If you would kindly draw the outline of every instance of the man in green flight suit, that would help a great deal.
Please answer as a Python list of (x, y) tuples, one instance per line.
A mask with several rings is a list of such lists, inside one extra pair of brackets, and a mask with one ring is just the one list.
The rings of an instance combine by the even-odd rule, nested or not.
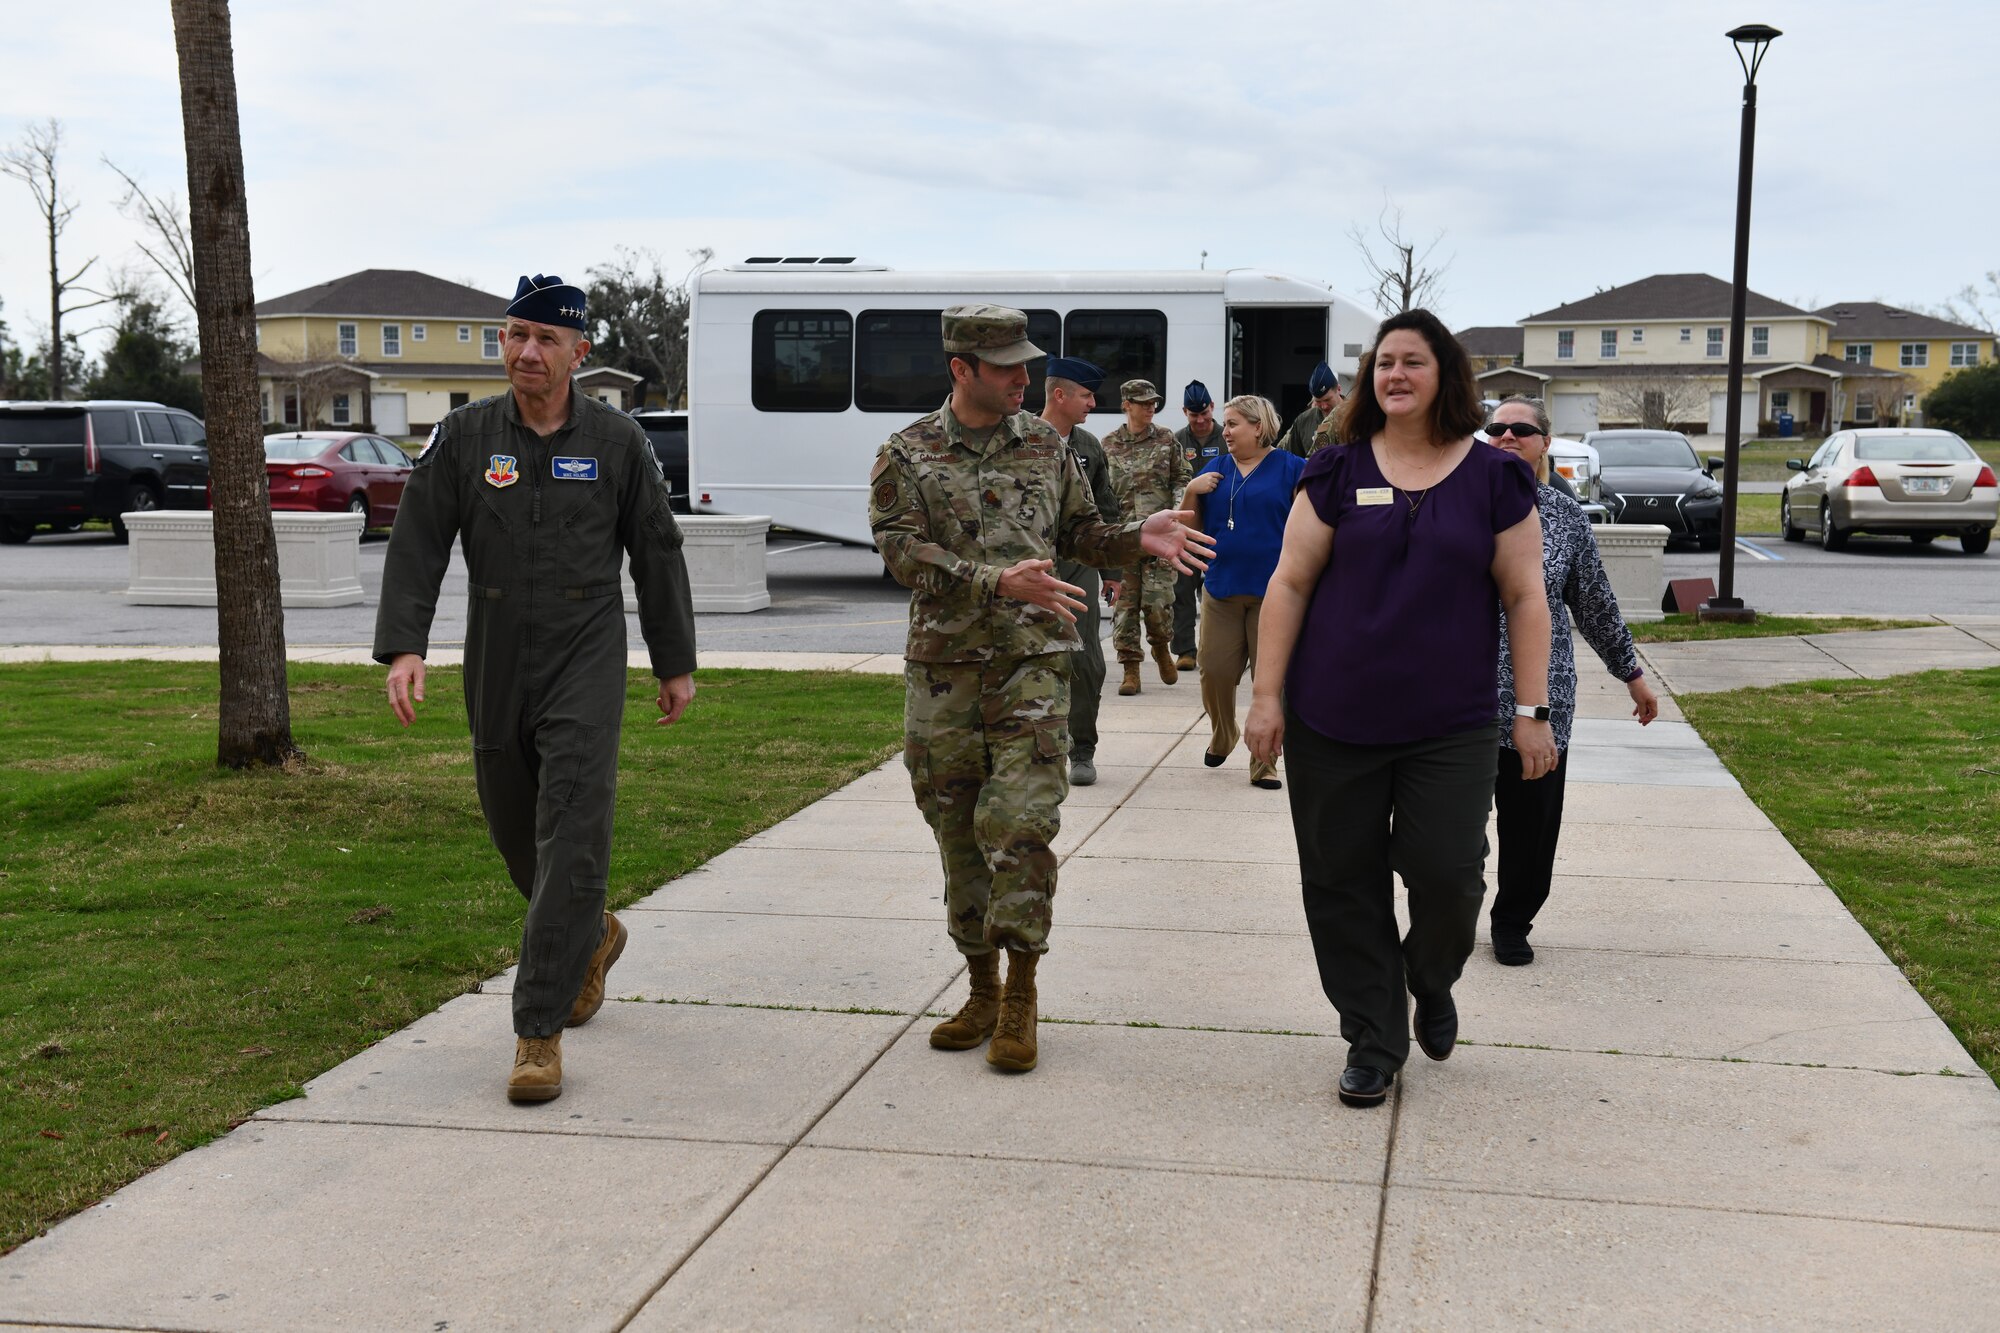
[[(1083, 590), (1052, 574), (1058, 556), (1102, 568), (1132, 564), (1146, 553), (1177, 569), (1204, 568), (1213, 543), (1182, 525), (1191, 515), (1167, 510), (1121, 527), (1102, 521), (1074, 455), (1048, 423), (1022, 411), (1030, 361), (1045, 354), (1028, 339), (1025, 313), (994, 305), (961, 305), (942, 311), (943, 342), (952, 388), (945, 405), (888, 438), (870, 474), (870, 522), (882, 557), (897, 580), (912, 589), (906, 659), (906, 760), (915, 797), (941, 848), (948, 931), (968, 963), (970, 996), (956, 1014), (931, 1032), (934, 1048), (972, 1050), (992, 1036), (988, 1064), (1021, 1073), (1038, 1063), (1035, 967), (1048, 946), (1061, 802), (1067, 794), (1068, 655), (1081, 647), (1074, 625)], [(998, 978), (1000, 948), (1009, 955), (1005, 991)]]
[(584, 293), (554, 277), (523, 277), (507, 313), (501, 346), (510, 392), (456, 409), (436, 426), (406, 485), (387, 553), (372, 654), (387, 665), (390, 707), (406, 727), (424, 696), (425, 661), (436, 603), (456, 536), (467, 566), (470, 601), (463, 673), (477, 788), (492, 841), (528, 905), (511, 1005), (518, 1046), (506, 1092), (513, 1102), (540, 1102), (561, 1095), (561, 1030), (587, 1022), (603, 1003), (606, 974), (626, 943), (626, 929), (604, 909), (627, 664), (620, 556), (628, 556), (664, 725), (679, 721), (694, 696), (695, 645), (688, 577), (664, 479), (641, 428), (630, 418), (574, 389), (571, 375), (589, 351)]
[[(1136, 378), (1121, 385), (1121, 401), (1127, 420), (1104, 437), (1103, 446), (1123, 513), (1142, 514), (1176, 507), (1193, 470), (1171, 432), (1153, 422), (1161, 397), (1153, 383)], [(1114, 617), (1113, 642), (1124, 673), (1118, 694), (1132, 696), (1140, 692), (1141, 636), (1148, 641), (1163, 684), (1172, 685), (1178, 681), (1178, 668), (1171, 646), (1176, 570), (1159, 560), (1144, 558), (1122, 573)]]
[(1331, 441), (1332, 429), (1327, 423), (1333, 421), (1343, 396), (1338, 376), (1325, 361), (1320, 361), (1310, 374), (1307, 388), (1312, 397), (1312, 403), (1294, 419), (1281, 441), (1285, 450), (1301, 457), (1309, 457), (1319, 447)]
[[(1082, 649), (1070, 655), (1071, 693), (1069, 716), (1070, 750), (1070, 781), (1073, 786), (1091, 786), (1098, 780), (1094, 760), (1098, 739), (1097, 720), (1106, 672), (1102, 640), (1102, 607), (1099, 571), (1077, 561), (1061, 560), (1055, 567), (1056, 578), (1081, 588), (1086, 609), (1076, 621)], [(1082, 423), (1094, 405), (1105, 371), (1081, 358), (1051, 357), (1046, 368), (1043, 417), (1077, 456), (1102, 519), (1117, 522), (1120, 512), (1102, 445)], [(1106, 581), (1106, 589), (1112, 601), (1117, 600), (1116, 581)]]

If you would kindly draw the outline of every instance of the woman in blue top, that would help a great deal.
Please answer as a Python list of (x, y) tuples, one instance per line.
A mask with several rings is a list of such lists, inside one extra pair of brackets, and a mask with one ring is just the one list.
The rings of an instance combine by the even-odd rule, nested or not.
[[(1254, 663), (1258, 648), (1259, 614), (1267, 585), (1276, 567), (1295, 488), (1306, 460), (1273, 447), (1282, 429), (1275, 406), (1263, 397), (1243, 395), (1224, 404), (1222, 430), (1227, 452), (1212, 459), (1187, 485), (1181, 507), (1201, 507), (1203, 528), (1215, 535), (1216, 554), (1211, 560), (1202, 597), (1199, 652), (1202, 701), (1211, 725), (1211, 738), (1203, 757), (1207, 767), (1220, 767), (1240, 739), (1235, 713), (1236, 693), (1246, 667)], [(1274, 761), (1251, 757), (1251, 785), (1270, 791), (1282, 788)]]

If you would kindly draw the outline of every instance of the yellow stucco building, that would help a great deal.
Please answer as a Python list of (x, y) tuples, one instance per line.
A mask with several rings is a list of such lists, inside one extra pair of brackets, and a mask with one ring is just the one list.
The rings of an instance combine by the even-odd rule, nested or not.
[(1995, 334), (1945, 319), (1874, 302), (1840, 302), (1815, 312), (1832, 322), (1829, 353), (1846, 363), (1892, 369), (1905, 377), (1905, 407), (1917, 407), (1927, 394), (1955, 370), (1994, 363), (1996, 352)]

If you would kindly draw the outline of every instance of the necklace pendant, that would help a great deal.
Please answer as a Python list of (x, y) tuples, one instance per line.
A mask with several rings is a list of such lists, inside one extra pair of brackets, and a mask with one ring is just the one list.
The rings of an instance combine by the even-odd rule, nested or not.
[(1233, 518), (1227, 520), (1227, 529), (1233, 531), (1235, 527)]

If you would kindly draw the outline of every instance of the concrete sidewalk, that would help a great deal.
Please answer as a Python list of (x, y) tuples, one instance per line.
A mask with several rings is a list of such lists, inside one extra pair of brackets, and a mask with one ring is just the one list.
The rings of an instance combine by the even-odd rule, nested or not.
[(1243, 757), (1209, 771), (1193, 682), (1105, 701), (1099, 782), (1065, 806), (1057, 934), (1043, 973), (1042, 1068), (1020, 1077), (927, 1046), (928, 1015), (957, 1004), (963, 970), (942, 929), (937, 855), (894, 762), (667, 886), (625, 914), (633, 935), (601, 1016), (567, 1038), (564, 1097), (534, 1108), (502, 1100), (511, 1036), (505, 976), (380, 1043), (212, 1145), (189, 1153), (0, 1261), (0, 1323), (154, 1329), (1285, 1328), (1964, 1328), (1989, 1326), (2000, 1303), (2000, 1092), (1667, 702), (1662, 721), (1640, 731), (1617, 684), (1586, 672), (1557, 881), (1528, 969), (1499, 968), (1482, 944), (1457, 991), (1465, 1041), (1446, 1065), (1415, 1058), (1387, 1108), (1350, 1111), (1333, 1096), (1344, 1053), (1303, 929), (1286, 797), (1251, 789)]

